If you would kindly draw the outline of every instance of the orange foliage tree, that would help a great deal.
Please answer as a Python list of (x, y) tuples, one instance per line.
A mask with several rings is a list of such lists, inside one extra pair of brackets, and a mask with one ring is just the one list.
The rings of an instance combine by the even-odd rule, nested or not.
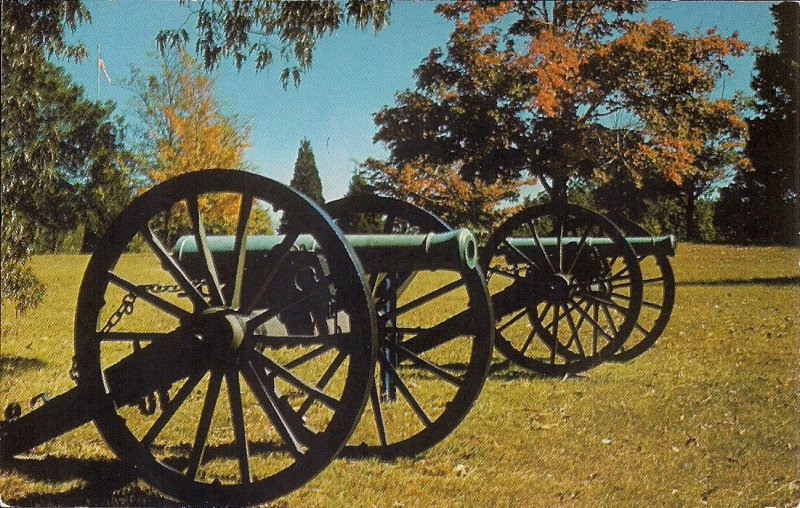
[[(244, 169), (243, 155), (249, 144), (250, 128), (235, 116), (223, 114), (213, 94), (214, 78), (200, 68), (194, 59), (184, 52), (176, 50), (174, 54), (166, 55), (162, 62), (159, 76), (144, 76), (135, 68), (132, 82), (138, 90), (140, 116), (145, 126), (142, 144), (146, 169), (146, 184), (153, 185), (187, 172), (213, 168)], [(212, 234), (230, 233), (234, 230), (240, 204), (238, 196), (224, 194), (202, 199), (199, 205), (206, 228)], [(185, 210), (173, 213), (167, 220), (169, 224), (164, 225), (169, 240), (171, 231), (188, 223), (188, 216)], [(271, 230), (267, 211), (257, 210), (257, 223), (261, 224), (259, 231)]]
[(364, 175), (371, 183), (374, 190), (409, 202), (438, 215), (450, 224), (467, 227), (480, 237), (486, 237), (506, 218), (519, 209), (508, 202), (517, 197), (521, 186), (533, 182), (498, 176), (494, 181), (476, 180), (468, 181), (460, 173), (460, 164), (448, 165), (435, 165), (422, 162), (406, 163), (397, 166), (370, 159), (363, 164)]
[(564, 184), (568, 178), (578, 176), (603, 181), (622, 175), (637, 182), (644, 176), (657, 175), (676, 183), (711, 170), (703, 161), (716, 160), (709, 154), (727, 151), (741, 156), (746, 130), (731, 101), (710, 98), (718, 78), (730, 71), (725, 58), (740, 55), (748, 48), (735, 34), (725, 38), (713, 30), (692, 34), (679, 32), (668, 21), (635, 19), (647, 6), (644, 0), (604, 0), (585, 2), (539, 0), (490, 4), (463, 0), (436, 6), (436, 11), (455, 24), (445, 50), (436, 47), (415, 71), (416, 89), (397, 94), (395, 106), (386, 106), (374, 116), (378, 129), (375, 140), (384, 142), (391, 151), (387, 163), (400, 168), (404, 164), (459, 165), (459, 173), (469, 181), (493, 182), (501, 175), (512, 178), (529, 173), (549, 177), (543, 181)]

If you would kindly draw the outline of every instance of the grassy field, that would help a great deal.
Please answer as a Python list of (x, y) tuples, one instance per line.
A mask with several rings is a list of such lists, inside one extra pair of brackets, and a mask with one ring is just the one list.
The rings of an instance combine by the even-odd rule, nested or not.
[[(391, 462), (338, 459), (308, 485), (273, 504), (277, 506), (742, 506), (796, 506), (800, 500), (800, 316), (800, 275), (797, 250), (680, 245), (674, 263), (678, 284), (673, 318), (656, 347), (630, 363), (603, 365), (576, 379), (543, 379), (514, 368), (498, 369), (487, 381), (480, 398), (467, 419), (446, 441), (418, 457)], [(113, 457), (92, 425), (86, 425), (49, 443), (0, 470), (0, 499), (9, 505), (125, 505), (144, 506), (171, 504), (141, 482), (134, 481), (128, 469)], [(72, 352), (72, 326), (79, 281), (88, 258), (80, 256), (42, 256), (34, 259), (33, 267), (49, 288), (43, 306), (19, 319), (3, 308), (0, 359), (0, 404), (26, 400), (43, 391), (53, 396), (73, 386), (68, 376)]]

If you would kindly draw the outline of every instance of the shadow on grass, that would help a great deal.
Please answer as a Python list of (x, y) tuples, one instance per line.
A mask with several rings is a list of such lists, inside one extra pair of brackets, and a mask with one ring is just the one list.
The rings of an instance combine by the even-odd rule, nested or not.
[(554, 379), (558, 376), (551, 376), (517, 367), (514, 363), (509, 360), (504, 360), (499, 362), (495, 362), (490, 365), (487, 379), (506, 380), (526, 379), (531, 380)]
[(17, 458), (4, 461), (3, 468), (15, 472), (34, 481), (53, 483), (80, 482), (78, 486), (65, 492), (49, 493), (33, 493), (3, 500), (15, 506), (179, 506), (172, 501), (142, 488), (135, 483), (136, 477), (131, 468), (117, 460), (105, 459), (80, 459), (76, 458), (49, 456), (35, 459)]
[(2, 356), (0, 359), (0, 374), (10, 373), (12, 372), (17, 373), (40, 369), (46, 366), (45, 362), (39, 359), (13, 356)]
[(755, 285), (778, 286), (785, 286), (800, 285), (800, 277), (776, 277), (774, 278), (762, 278), (740, 279), (727, 279), (708, 281), (697, 281), (677, 282), (676, 286), (716, 286), (739, 285)]

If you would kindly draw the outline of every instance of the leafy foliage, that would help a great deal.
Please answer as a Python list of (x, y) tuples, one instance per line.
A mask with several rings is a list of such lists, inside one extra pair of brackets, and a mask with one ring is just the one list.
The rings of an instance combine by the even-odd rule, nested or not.
[(42, 297), (43, 289), (26, 265), (38, 235), (51, 237), (55, 245), (59, 237), (80, 223), (84, 224), (86, 244), (101, 233), (107, 223), (129, 198), (128, 171), (129, 160), (122, 144), (123, 127), (112, 118), (112, 104), (98, 104), (86, 99), (82, 88), (73, 84), (63, 70), (47, 61), (48, 55), (78, 59), (86, 54), (81, 46), (70, 46), (64, 40), (66, 28), (74, 30), (77, 24), (90, 18), (81, 2), (39, 2), (11, 1), (3, 3), (2, 24), (2, 96), (0, 103), (3, 113), (2, 144), (2, 274), (2, 301), (13, 303), (19, 312), (35, 305)]
[(377, 192), (405, 200), (439, 216), (450, 224), (469, 228), (478, 236), (486, 237), (501, 221), (517, 211), (519, 207), (509, 206), (507, 201), (516, 198), (522, 185), (529, 184), (531, 180), (518, 180), (499, 176), (492, 182), (477, 180), (469, 181), (461, 175), (461, 167), (457, 164), (451, 166), (419, 163), (407, 163), (397, 166), (370, 159), (363, 164), (367, 179)]
[(800, 98), (800, 60), (800, 3), (786, 2), (770, 7), (775, 18), (777, 47), (774, 51), (764, 48), (758, 50), (752, 86), (756, 92), (754, 108), (758, 116), (749, 120), (750, 139), (746, 151), (752, 162), (753, 170), (740, 172), (730, 187), (722, 191), (715, 218), (717, 226), (726, 238), (737, 243), (779, 243), (787, 245), (797, 244), (800, 227), (798, 175), (800, 162), (797, 149), (800, 137), (797, 121)]
[[(336, 222), (346, 232), (353, 232), (361, 234), (379, 234), (383, 233), (383, 226), (380, 214), (372, 214), (363, 213), (359, 214), (347, 214)], [(356, 170), (352, 175), (345, 198), (357, 198), (360, 196), (370, 195), (374, 194), (374, 190), (360, 170)]]
[[(243, 155), (248, 146), (250, 128), (235, 116), (224, 114), (213, 94), (214, 79), (202, 69), (192, 57), (179, 49), (162, 57), (157, 74), (148, 74), (134, 67), (129, 84), (136, 92), (135, 101), (142, 128), (138, 145), (141, 160), (145, 168), (144, 180), (147, 185), (154, 185), (184, 173), (210, 168), (244, 169)], [(212, 234), (229, 234), (234, 231), (240, 203), (233, 194), (202, 198), (200, 205), (206, 228)], [(171, 243), (174, 231), (188, 223), (187, 210), (176, 210), (174, 214), (166, 218), (161, 232)], [(255, 222), (259, 224), (258, 232), (271, 232), (271, 223), (266, 210), (253, 210)]]
[[(280, 78), (285, 89), (291, 79), (296, 87), (299, 83), (301, 75), (312, 64), (313, 50), (318, 39), (337, 30), (343, 22), (352, 23), (362, 30), (371, 24), (376, 32), (388, 23), (389, 2), (380, 0), (349, 0), (343, 3), (335, 1), (318, 1), (286, 2), (270, 0), (213, 0), (196, 4), (187, 0), (181, 0), (181, 4), (191, 9), (197, 20), (197, 39), (195, 45), (196, 50), (201, 56), (204, 67), (208, 70), (214, 69), (222, 58), (232, 58), (238, 70), (250, 55), (255, 57), (255, 68), (258, 72), (273, 63), (276, 50), (286, 65), (282, 71)], [(168, 47), (184, 46), (189, 40), (188, 30), (182, 28), (160, 31), (157, 40), (162, 52)]]
[(299, 147), (293, 175), (290, 184), (291, 187), (299, 191), (319, 204), (325, 203), (322, 193), (322, 186), (309, 139), (303, 139)]
[[(686, 180), (707, 181), (722, 173), (728, 164), (741, 162), (745, 127), (732, 101), (708, 98), (718, 78), (730, 70), (725, 57), (741, 55), (747, 47), (735, 34), (725, 38), (712, 29), (704, 34), (680, 33), (666, 20), (635, 20), (632, 15), (644, 11), (644, 0), (611, 0), (594, 2), (547, 1), (484, 3), (464, 1), (438, 5), (436, 11), (455, 24), (445, 50), (435, 48), (415, 71), (416, 89), (398, 93), (395, 106), (386, 106), (374, 116), (378, 129), (375, 140), (385, 142), (390, 150), (389, 163), (400, 168), (403, 164), (459, 165), (460, 174), (469, 181), (519, 177), (529, 171), (562, 188), (568, 178), (580, 177), (603, 182), (625, 177), (637, 185), (650, 174), (680, 184)], [(720, 154), (733, 154), (735, 161), (719, 162)]]

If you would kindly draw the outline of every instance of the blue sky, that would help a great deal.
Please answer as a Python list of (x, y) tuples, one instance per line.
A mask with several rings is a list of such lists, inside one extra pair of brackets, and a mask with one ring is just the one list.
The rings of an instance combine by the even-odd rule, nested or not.
[[(385, 147), (371, 143), (376, 129), (371, 116), (384, 105), (393, 103), (395, 92), (414, 86), (412, 71), (433, 47), (444, 46), (453, 25), (433, 13), (434, 2), (396, 2), (392, 7), (389, 26), (377, 33), (345, 27), (318, 42), (312, 67), (303, 77), (299, 88), (289, 87), (285, 92), (279, 82), (280, 62), (257, 74), (247, 61), (238, 74), (231, 61), (223, 62), (217, 78), (216, 94), (226, 112), (237, 114), (252, 125), (251, 147), (245, 157), (262, 174), (286, 183), (290, 181), (300, 140), (306, 136), (311, 142), (322, 181), (324, 197), (329, 201), (345, 194), (354, 167), (367, 157), (384, 157)], [(80, 26), (73, 36), (90, 50), (92, 56), (80, 64), (62, 63), (76, 82), (84, 86), (89, 97), (96, 95), (96, 47), (100, 43), (103, 59), (114, 84), (100, 82), (100, 99), (116, 101), (119, 113), (131, 118), (130, 92), (117, 84), (120, 79), (128, 77), (131, 64), (147, 68), (150, 54), (156, 51), (155, 38), (160, 29), (178, 27), (186, 20), (190, 10), (172, 1), (112, 0), (90, 0), (86, 2), (92, 16), (92, 23)], [(663, 17), (683, 31), (705, 30), (715, 25), (725, 37), (738, 30), (740, 38), (754, 46), (771, 44), (772, 19), (767, 2), (653, 2), (648, 9), (647, 18)], [(753, 56), (730, 60), (735, 71), (717, 91), (729, 97), (738, 89), (750, 94)], [(193, 17), (186, 26), (192, 38)]]

